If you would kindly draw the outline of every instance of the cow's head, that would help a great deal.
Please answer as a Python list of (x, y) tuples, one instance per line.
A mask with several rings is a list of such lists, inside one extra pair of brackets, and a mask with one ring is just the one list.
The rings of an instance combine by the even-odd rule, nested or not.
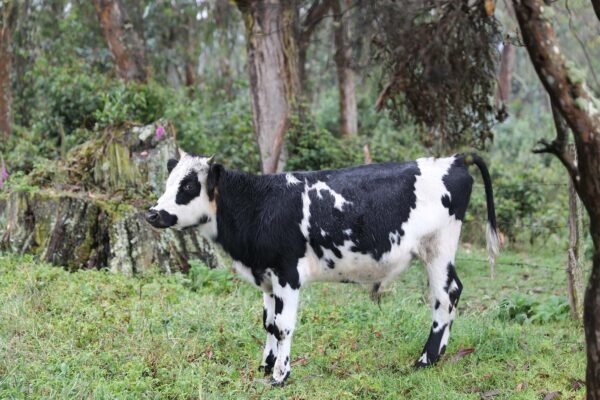
[(180, 150), (180, 160), (170, 159), (167, 164), (169, 174), (166, 184), (165, 191), (158, 200), (157, 204), (146, 213), (146, 220), (156, 228), (165, 228), (172, 227), (178, 229), (200, 226), (203, 233), (212, 237), (216, 236), (216, 218), (215, 189), (222, 166), (213, 163), (213, 158), (191, 155)]

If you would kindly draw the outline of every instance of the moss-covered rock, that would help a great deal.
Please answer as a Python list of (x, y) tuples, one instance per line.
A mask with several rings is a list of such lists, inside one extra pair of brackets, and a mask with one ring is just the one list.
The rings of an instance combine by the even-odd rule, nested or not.
[[(139, 273), (157, 264), (164, 272), (181, 271), (186, 272), (189, 267), (188, 260), (192, 258), (201, 259), (213, 268), (220, 264), (220, 258), (211, 244), (194, 232), (158, 231), (145, 222), (143, 214), (163, 189), (167, 175), (166, 164), (168, 159), (176, 156), (175, 132), (168, 122), (162, 121), (145, 127), (127, 127), (105, 131), (97, 138), (72, 150), (67, 161), (49, 167), (46, 171), (35, 171), (29, 183), (36, 183), (41, 186), (15, 186), (0, 199), (0, 248), (17, 253), (33, 253), (52, 263), (65, 266), (71, 270), (108, 267), (112, 270), (129, 274)], [(155, 134), (158, 125), (162, 126), (160, 135)]]

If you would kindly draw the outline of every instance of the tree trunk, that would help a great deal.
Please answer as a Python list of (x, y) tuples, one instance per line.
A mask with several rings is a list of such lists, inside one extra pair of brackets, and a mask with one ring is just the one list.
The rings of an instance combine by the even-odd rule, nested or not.
[(302, 90), (305, 91), (308, 89), (307, 80), (306, 61), (306, 57), (311, 38), (318, 25), (324, 20), (326, 14), (337, 0), (313, 0), (302, 23), (298, 39), (299, 77)]
[(347, 21), (343, 16), (343, 9), (340, 3), (345, 0), (336, 0), (333, 2), (334, 20), (334, 38), (336, 50), (335, 57), (338, 81), (339, 93), (340, 119), (340, 128), (342, 136), (347, 137), (356, 136), (358, 131), (357, 124), (357, 108), (355, 92), (354, 72), (351, 67), (352, 57), (352, 50), (349, 41), (349, 29)]
[(272, 173), (280, 170), (284, 167), (282, 160), (285, 130), (292, 115), (297, 109), (300, 90), (295, 24), (296, 12), (293, 2), (285, 0), (245, 1), (239, 0), (237, 4), (245, 20), (251, 97), (254, 127), (260, 153), (262, 173)]
[[(582, 217), (580, 208), (581, 204), (576, 192), (574, 184), (570, 176), (568, 179), (568, 192), (569, 214), (568, 222), (569, 228), (569, 239), (567, 269), (566, 267), (568, 286), (568, 295), (571, 312), (571, 318), (575, 320), (580, 320), (583, 312), (583, 295), (584, 291), (583, 270), (581, 262), (582, 252)], [(576, 163), (576, 154), (573, 146), (569, 145), (569, 152), (573, 155), (573, 159)]]
[(11, 81), (10, 76), (12, 61), (11, 47), (12, 39), (12, 32), (16, 19), (16, 12), (17, 8), (15, 4), (10, 1), (0, 5), (0, 74), (0, 133), (2, 133), (5, 139), (9, 136), (11, 129), (11, 108), (12, 104)]
[(584, 302), (584, 322), (587, 350), (587, 367), (586, 374), (587, 400), (600, 400), (600, 205), (600, 111), (594, 106), (597, 102), (585, 88), (584, 83), (574, 70), (566, 66), (567, 61), (561, 53), (559, 43), (552, 26), (551, 12), (547, 11), (548, 5), (541, 0), (513, 0), (515, 10), (524, 42), (537, 73), (553, 103), (565, 120), (573, 133), (577, 154), (577, 164), (568, 154), (565, 137), (559, 133), (552, 144), (545, 143), (545, 150), (556, 155), (567, 169), (573, 180), (576, 189), (590, 217), (590, 230), (594, 247), (593, 264)]
[(92, 0), (96, 9), (104, 36), (107, 42), (109, 48), (113, 56), (116, 67), (116, 73), (119, 78), (127, 82), (132, 80), (143, 82), (147, 81), (147, 76), (145, 54), (143, 43), (134, 28), (133, 25), (121, 0)]
[(501, 103), (502, 104), (506, 105), (510, 99), (512, 76), (515, 62), (516, 50), (513, 44), (506, 42), (502, 50), (502, 55), (498, 81), (498, 97)]

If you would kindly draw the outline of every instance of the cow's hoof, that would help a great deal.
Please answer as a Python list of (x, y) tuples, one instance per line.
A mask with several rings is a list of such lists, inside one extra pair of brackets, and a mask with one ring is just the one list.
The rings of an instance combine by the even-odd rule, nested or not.
[(425, 352), (414, 364), (414, 368), (416, 369), (420, 369), (430, 367), (437, 361), (437, 359), (433, 360), (430, 356), (429, 358)]
[(284, 386), (286, 381), (290, 374), (290, 372), (287, 372), (287, 373), (281, 381), (276, 380), (276, 379), (273, 378), (272, 377), (270, 382), (272, 387), (282, 387)]
[(260, 365), (258, 369), (259, 372), (263, 372), (265, 376), (271, 375), (273, 367), (269, 365)]
[(417, 360), (414, 364), (414, 368), (416, 369), (420, 369), (430, 367), (432, 366), (432, 364), (426, 363), (421, 362), (423, 361)]
[(285, 384), (285, 380), (280, 382), (275, 380), (276, 379), (271, 378), (271, 379), (270, 383), (272, 387), (283, 387)]

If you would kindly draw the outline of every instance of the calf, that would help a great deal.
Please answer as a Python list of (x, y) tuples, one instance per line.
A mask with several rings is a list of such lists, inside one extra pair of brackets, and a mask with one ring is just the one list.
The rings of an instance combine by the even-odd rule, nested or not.
[(423, 260), (428, 273), (433, 320), (428, 340), (415, 365), (421, 367), (433, 365), (445, 351), (463, 285), (457, 275), (455, 259), (461, 227), (470, 198), (473, 180), (468, 171), (469, 164), (477, 165), (483, 177), (488, 210), (487, 239), (489, 256), (492, 264), (499, 250), (491, 180), (485, 164), (478, 155), (457, 155), (446, 158), (422, 158), (412, 162), (375, 164), (336, 170), (296, 172), (258, 176), (226, 169), (209, 158), (182, 153), (180, 160), (169, 160), (168, 165), (169, 174), (165, 192), (146, 215), (147, 221), (157, 228), (197, 228), (208, 238), (220, 244), (233, 257), (235, 271), (262, 290), (264, 303), (263, 320), (267, 335), (260, 369), (272, 374), (272, 385), (282, 385), (290, 373), (290, 346), (296, 322), (300, 288), (312, 281), (352, 282), (371, 285), (374, 295), (408, 267), (412, 258), (416, 256)]

